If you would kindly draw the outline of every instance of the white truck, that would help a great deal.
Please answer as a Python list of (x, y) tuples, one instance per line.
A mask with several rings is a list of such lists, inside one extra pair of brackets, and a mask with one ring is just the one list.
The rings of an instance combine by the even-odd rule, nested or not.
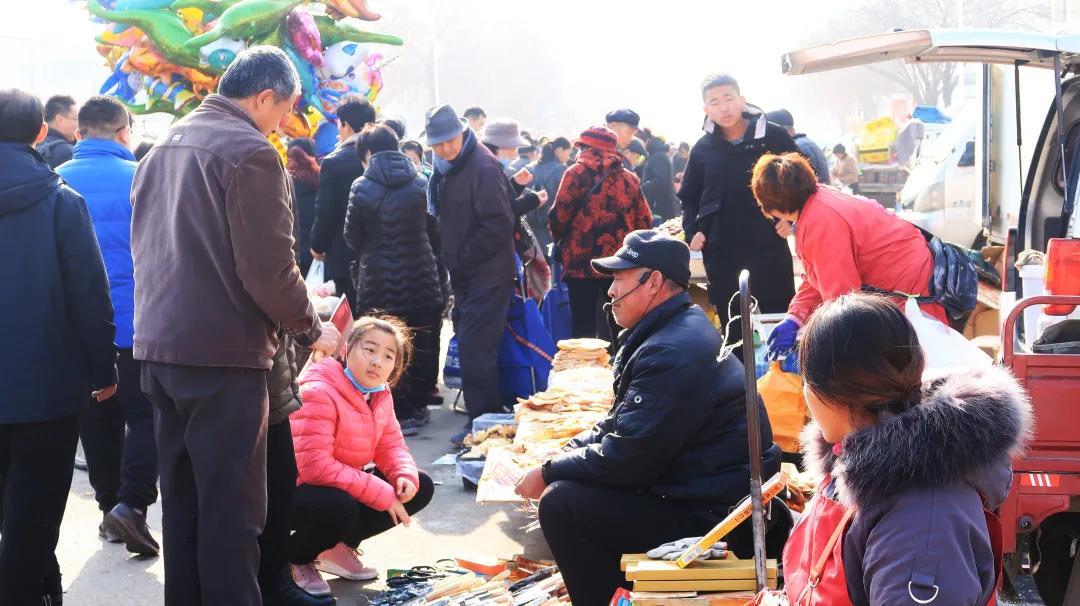
[[(1015, 589), (1033, 580), (1046, 604), (1080, 604), (1080, 354), (1048, 354), (1032, 349), (1033, 334), (1018, 338), (1018, 318), (1026, 307), (1080, 304), (1080, 297), (1067, 292), (1044, 297), (1025, 295), (1014, 265), (1017, 251), (1030, 249), (1046, 252), (1050, 238), (1063, 239), (1068, 247), (1079, 237), (1077, 188), (1080, 172), (1080, 37), (994, 30), (905, 30), (852, 39), (790, 52), (783, 56), (783, 71), (793, 76), (901, 58), (913, 63), (930, 62), (980, 63), (999, 67), (990, 69), (988, 101), (1002, 107), (1009, 86), (995, 85), (993, 70), (1003, 67), (1026, 82), (1033, 67), (1049, 71), (1050, 104), (1041, 107), (1044, 116), (1036, 138), (1023, 140), (1031, 153), (1030, 165), (1013, 154), (1013, 168), (1005, 168), (1010, 159), (1004, 155), (983, 160), (987, 145), (975, 145), (975, 165), (982, 168), (977, 182), (983, 206), (982, 229), (985, 238), (1005, 237), (1001, 341), (1002, 363), (1011, 369), (1030, 394), (1036, 418), (1036, 433), (1026, 454), (1015, 459), (1012, 490), (998, 512), (1003, 525), (1006, 585)], [(1059, 278), (1080, 274), (1080, 258), (1055, 257), (1052, 251), (1047, 261)], [(996, 131), (991, 110), (976, 130), (992, 141)], [(1031, 85), (1013, 86), (1013, 99), (1024, 100), (1020, 90)], [(1023, 118), (1024, 108), (1014, 108), (1014, 123)], [(1007, 313), (1006, 301), (1015, 301), (1015, 307)]]

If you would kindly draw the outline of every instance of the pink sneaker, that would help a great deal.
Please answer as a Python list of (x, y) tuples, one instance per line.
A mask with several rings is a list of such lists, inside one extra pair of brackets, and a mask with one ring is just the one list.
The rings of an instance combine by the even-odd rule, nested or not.
[(367, 581), (377, 579), (379, 574), (376, 569), (365, 567), (359, 558), (360, 552), (343, 543), (338, 543), (335, 547), (321, 553), (314, 563), (316, 569), (343, 578), (356, 581)]
[(333, 594), (328, 584), (321, 576), (316, 568), (315, 563), (310, 564), (300, 565), (290, 564), (293, 581), (302, 590), (313, 596), (327, 596)]

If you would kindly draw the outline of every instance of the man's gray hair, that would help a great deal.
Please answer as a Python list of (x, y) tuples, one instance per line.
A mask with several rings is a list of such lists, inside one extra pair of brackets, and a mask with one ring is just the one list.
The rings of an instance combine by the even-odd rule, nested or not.
[(281, 101), (292, 97), (300, 92), (300, 80), (296, 69), (283, 51), (276, 47), (265, 45), (258, 45), (240, 52), (222, 75), (218, 85), (218, 93), (230, 99), (244, 99), (257, 95), (266, 90), (273, 90), (275, 101)]

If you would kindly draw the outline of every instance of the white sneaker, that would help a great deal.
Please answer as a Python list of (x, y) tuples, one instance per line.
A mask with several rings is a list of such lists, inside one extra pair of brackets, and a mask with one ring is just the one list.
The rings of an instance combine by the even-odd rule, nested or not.
[(331, 588), (328, 584), (321, 576), (316, 568), (315, 563), (300, 565), (290, 564), (292, 579), (297, 586), (304, 591), (313, 596), (327, 596), (332, 594)]
[(360, 552), (343, 543), (338, 543), (335, 547), (321, 553), (313, 564), (317, 570), (335, 575), (342, 578), (357, 581), (370, 581), (378, 578), (379, 574), (376, 569), (365, 567), (359, 557)]

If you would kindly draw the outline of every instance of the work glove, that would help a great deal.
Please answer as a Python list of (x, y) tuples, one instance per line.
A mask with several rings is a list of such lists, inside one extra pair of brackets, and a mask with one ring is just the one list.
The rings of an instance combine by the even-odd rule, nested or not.
[[(693, 537), (678, 540), (667, 543), (647, 552), (647, 557), (656, 560), (664, 560), (673, 561), (677, 559), (688, 549), (697, 543), (702, 537)], [(727, 554), (727, 545), (723, 542), (717, 542), (709, 549), (703, 552), (701, 556), (697, 559), (705, 560), (710, 559), (724, 559)]]
[(782, 357), (789, 356), (794, 351), (797, 335), (800, 327), (796, 320), (789, 317), (778, 324), (769, 335), (767, 343), (768, 347), (768, 352), (767, 356), (769, 360), (777, 360)]

